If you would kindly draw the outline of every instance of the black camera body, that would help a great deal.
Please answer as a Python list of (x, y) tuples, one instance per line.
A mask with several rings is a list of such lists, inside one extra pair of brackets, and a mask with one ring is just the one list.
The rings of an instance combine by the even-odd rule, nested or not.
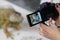
[(51, 19), (56, 20), (58, 18), (59, 14), (56, 8), (55, 9), (55, 4), (54, 3), (46, 2), (41, 4), (40, 3), (40, 8), (36, 11), (32, 13), (27, 15), (28, 23), (29, 21), (30, 26), (33, 26), (39, 23), (43, 23), (48, 20), (50, 19), (48, 18), (53, 18)]

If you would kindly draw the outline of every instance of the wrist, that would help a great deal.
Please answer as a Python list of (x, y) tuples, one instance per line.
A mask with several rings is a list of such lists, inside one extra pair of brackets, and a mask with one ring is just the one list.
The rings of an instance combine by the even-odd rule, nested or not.
[(59, 35), (57, 36), (52, 40), (60, 40), (60, 35)]

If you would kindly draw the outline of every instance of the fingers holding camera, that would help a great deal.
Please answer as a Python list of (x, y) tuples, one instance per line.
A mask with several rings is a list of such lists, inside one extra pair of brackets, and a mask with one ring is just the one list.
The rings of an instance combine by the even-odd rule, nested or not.
[(53, 19), (51, 18), (47, 21), (49, 21), (49, 25), (48, 26), (52, 29), (57, 29), (56, 25), (54, 24), (56, 23), (52, 23)]
[(43, 31), (41, 27), (39, 27), (38, 30), (39, 34), (43, 36)]
[(48, 35), (47, 37), (48, 33), (48, 32), (40, 27), (39, 27), (38, 31), (40, 35), (41, 35), (48, 38)]
[(42, 23), (41, 22), (39, 26), (39, 30), (38, 30), (40, 35), (44, 35), (42, 36), (55, 40), (60, 39), (59, 36), (60, 38), (60, 33), (57, 28), (51, 21), (51, 18), (49, 21), (49, 26), (46, 25)]

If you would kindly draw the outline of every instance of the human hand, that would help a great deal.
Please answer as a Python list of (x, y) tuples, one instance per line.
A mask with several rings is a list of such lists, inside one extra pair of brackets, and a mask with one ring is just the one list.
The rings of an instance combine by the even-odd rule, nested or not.
[(60, 40), (60, 33), (56, 26), (57, 25), (54, 25), (51, 21), (51, 17), (49, 21), (49, 26), (46, 25), (42, 23), (40, 23), (39, 30), (38, 30), (40, 35), (44, 35), (43, 36), (48, 38), (52, 40)]

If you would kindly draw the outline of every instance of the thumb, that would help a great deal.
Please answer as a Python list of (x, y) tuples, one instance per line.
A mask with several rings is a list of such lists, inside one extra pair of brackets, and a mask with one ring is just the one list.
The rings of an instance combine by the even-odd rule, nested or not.
[(50, 28), (54, 29), (57, 28), (55, 24), (52, 23), (53, 19), (52, 21), (52, 18), (49, 19), (49, 24)]
[(52, 18), (51, 18), (47, 21), (49, 21), (49, 26), (51, 26), (52, 22)]

